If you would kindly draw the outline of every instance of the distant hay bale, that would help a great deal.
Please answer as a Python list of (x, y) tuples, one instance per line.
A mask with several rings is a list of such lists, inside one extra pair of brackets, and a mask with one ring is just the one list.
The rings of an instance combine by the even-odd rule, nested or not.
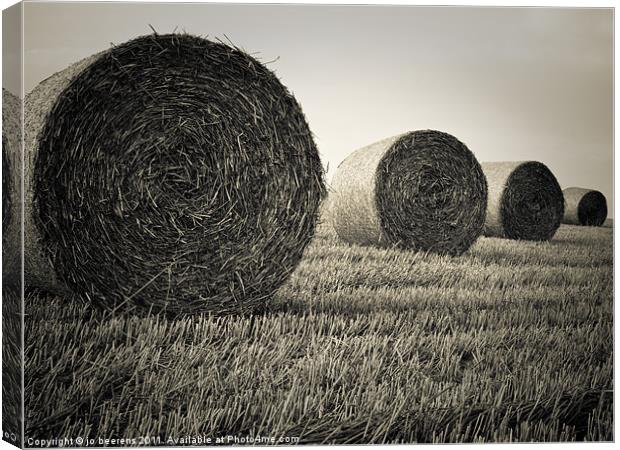
[(18, 212), (13, 213), (13, 205), (16, 199), (21, 197), (19, 189), (19, 177), (15, 177), (19, 172), (21, 153), (21, 100), (10, 92), (3, 88), (2, 91), (2, 143), (2, 228), (3, 258), (3, 277), (10, 269), (11, 263), (7, 258), (9, 226), (19, 227), (19, 223), (11, 225), (12, 216), (19, 217)]
[(576, 187), (570, 187), (563, 191), (565, 206), (562, 223), (575, 225), (600, 226), (605, 222), (608, 212), (606, 198), (600, 191)]
[(79, 294), (110, 308), (137, 308), (174, 314), (251, 312), (261, 307), (296, 266), (315, 229), (320, 199), (324, 196), (323, 171), (313, 138), (298, 103), (271, 71), (241, 50), (193, 36), (176, 34), (143, 36), (86, 59), (43, 81), (26, 99), (26, 280), (30, 285)]
[(480, 165), (470, 150), (454, 136), (439, 131), (425, 130), (411, 132), (383, 140), (354, 152), (342, 162), (333, 178), (329, 212), (332, 224), (339, 237), (347, 242), (365, 245), (397, 245), (402, 247), (454, 255), (459, 255), (466, 251), (483, 231), (487, 197), (487, 185)]
[(481, 163), (487, 180), (489, 189), (489, 198), (484, 233), (487, 236), (503, 237), (512, 239), (541, 241), (551, 239), (560, 225), (564, 210), (564, 204), (562, 191), (553, 173), (543, 163), (532, 161), (528, 162), (495, 162)]

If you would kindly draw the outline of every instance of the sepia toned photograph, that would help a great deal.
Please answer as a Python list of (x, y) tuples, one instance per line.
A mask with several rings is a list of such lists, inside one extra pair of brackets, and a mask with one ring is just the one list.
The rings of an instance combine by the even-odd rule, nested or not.
[(22, 1), (2, 10), (2, 440), (19, 448), (250, 445), (614, 442), (613, 322), (614, 142), (614, 8), (371, 5)]

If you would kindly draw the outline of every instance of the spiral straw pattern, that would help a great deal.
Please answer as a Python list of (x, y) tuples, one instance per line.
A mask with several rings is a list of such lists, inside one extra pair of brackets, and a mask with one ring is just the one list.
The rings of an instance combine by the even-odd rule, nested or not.
[(177, 314), (250, 312), (260, 308), (295, 268), (314, 231), (320, 201), (324, 194), (323, 171), (316, 147), (300, 106), (272, 72), (239, 49), (186, 34), (143, 36), (82, 61), (42, 82), (27, 98), (27, 192), (26, 221), (28, 264), (26, 268), (29, 284), (80, 294), (110, 308), (128, 307)]

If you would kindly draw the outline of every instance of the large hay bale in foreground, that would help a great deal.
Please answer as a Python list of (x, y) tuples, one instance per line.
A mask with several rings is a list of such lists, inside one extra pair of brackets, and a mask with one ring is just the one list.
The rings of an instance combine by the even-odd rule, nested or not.
[(402, 247), (455, 255), (461, 254), (468, 249), (481, 233), (484, 222), (487, 198), (487, 186), (481, 167), (472, 153), (465, 145), (453, 136), (439, 131), (426, 130), (411, 132), (383, 140), (354, 152), (342, 162), (333, 178), (329, 213), (333, 226), (339, 237), (350, 243), (382, 245), (395, 244)]
[[(7, 258), (9, 247), (8, 243), (9, 227), (20, 227), (19, 221), (12, 225), (12, 218), (19, 218), (19, 201), (21, 194), (18, 175), (20, 171), (21, 147), (21, 100), (3, 87), (2, 92), (2, 208), (2, 214), (3, 274), (9, 269), (8, 264), (18, 264), (17, 260), (13, 262)], [(18, 202), (13, 209), (14, 201)]]
[(593, 226), (600, 226), (605, 222), (608, 212), (606, 198), (600, 191), (576, 187), (565, 188), (563, 192), (565, 204), (562, 222), (566, 224)]
[(273, 73), (241, 50), (193, 36), (176, 34), (143, 36), (84, 60), (43, 81), (26, 99), (26, 283), (58, 291), (78, 293), (109, 307), (141, 308), (173, 314), (251, 312), (262, 306), (296, 266), (314, 231), (320, 200), (324, 194), (323, 171), (312, 136), (299, 105)]
[(529, 162), (493, 162), (481, 163), (489, 186), (489, 199), (484, 232), (485, 236), (495, 236), (513, 239), (542, 241), (551, 239), (558, 228), (564, 211), (564, 204), (562, 191), (553, 173), (543, 163), (531, 161)]

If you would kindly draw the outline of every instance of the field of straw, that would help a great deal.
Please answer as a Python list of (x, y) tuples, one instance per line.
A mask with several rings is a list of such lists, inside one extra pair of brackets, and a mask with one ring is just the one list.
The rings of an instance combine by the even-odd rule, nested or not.
[(613, 440), (612, 400), (613, 338), (612, 277), (612, 229), (562, 225), (551, 242), (530, 242), (481, 237), (464, 256), (454, 257), (343, 244), (324, 222), (292, 277), (280, 288), (269, 311), (255, 316), (203, 317), (174, 320), (155, 315), (144, 318), (126, 316), (112, 317), (73, 300), (32, 293), (26, 298), (26, 438), (125, 438), (139, 443), (186, 444), (198, 437), (245, 439), (249, 436), (283, 438), (283, 442), (409, 442)]

